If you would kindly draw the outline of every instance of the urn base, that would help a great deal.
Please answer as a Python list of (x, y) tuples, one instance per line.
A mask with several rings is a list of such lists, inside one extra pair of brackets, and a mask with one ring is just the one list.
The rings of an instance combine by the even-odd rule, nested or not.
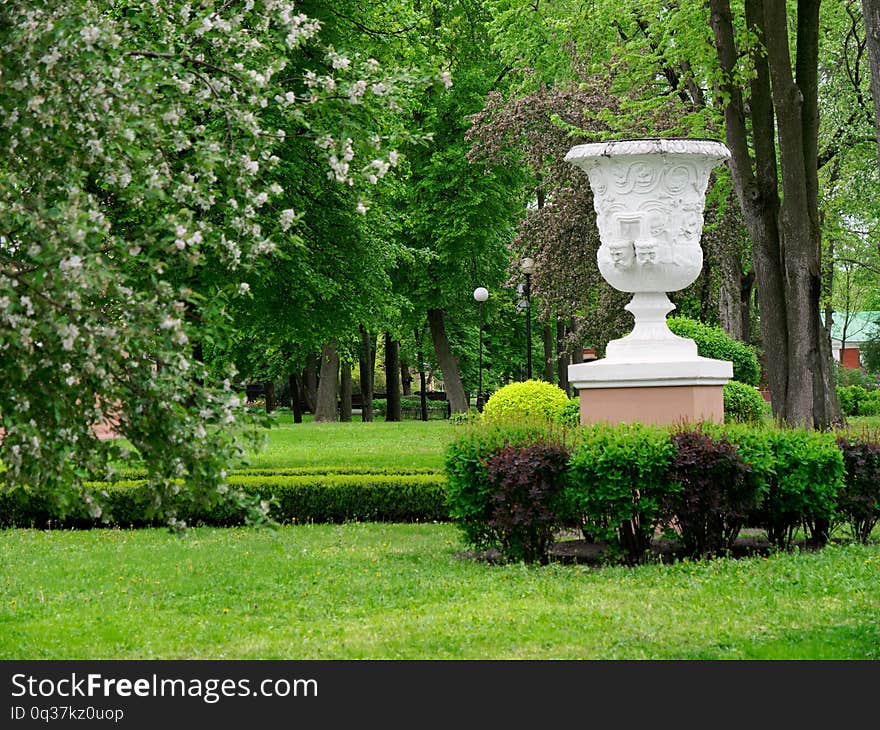
[(723, 386), (732, 378), (732, 366), (730, 362), (698, 357), (677, 362), (625, 362), (602, 360), (570, 366), (568, 372), (570, 384), (579, 390), (581, 424), (637, 422), (655, 425), (670, 425), (679, 423), (705, 421), (724, 422)]

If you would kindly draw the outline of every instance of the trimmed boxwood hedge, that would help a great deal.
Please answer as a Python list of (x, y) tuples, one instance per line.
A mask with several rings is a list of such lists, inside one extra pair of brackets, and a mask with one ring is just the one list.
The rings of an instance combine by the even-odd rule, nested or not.
[[(367, 473), (236, 473), (229, 478), (229, 486), (270, 501), (270, 516), (279, 523), (370, 521), (417, 522), (449, 520), (446, 505), (446, 478), (441, 473), (388, 473), (377, 470)], [(127, 527), (155, 526), (163, 523), (151, 515), (151, 494), (145, 479), (129, 479), (112, 483), (92, 483), (87, 486), (94, 493), (101, 495), (107, 522), (90, 517), (84, 501), (62, 516), (45, 496), (25, 487), (0, 493), (0, 527), (46, 527), (79, 528), (113, 525)], [(230, 502), (209, 507), (182, 502), (175, 504), (177, 518), (191, 525), (234, 525), (244, 523), (244, 510)]]
[(717, 326), (708, 325), (690, 318), (680, 316), (667, 319), (667, 324), (673, 333), (682, 337), (693, 339), (697, 346), (698, 354), (703, 357), (731, 361), (733, 365), (733, 379), (754, 386), (759, 385), (760, 375), (760, 365), (755, 348), (733, 339)]

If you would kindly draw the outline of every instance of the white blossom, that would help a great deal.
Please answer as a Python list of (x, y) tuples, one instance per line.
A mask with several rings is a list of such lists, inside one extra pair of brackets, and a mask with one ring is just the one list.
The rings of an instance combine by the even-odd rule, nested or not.
[(279, 220), (279, 224), (282, 230), (285, 231), (289, 230), (296, 217), (296, 212), (292, 209), (286, 209), (281, 212)]

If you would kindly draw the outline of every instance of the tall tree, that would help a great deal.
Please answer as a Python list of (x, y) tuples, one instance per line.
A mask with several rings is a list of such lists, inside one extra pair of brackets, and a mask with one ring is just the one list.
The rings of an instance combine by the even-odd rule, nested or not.
[(789, 423), (826, 428), (841, 420), (833, 382), (830, 343), (819, 321), (821, 286), (821, 242), (818, 205), (818, 1), (802, 0), (798, 3), (795, 55), (789, 45), (787, 8), (782, 0), (745, 0), (745, 26), (756, 40), (747, 51), (754, 71), (750, 82), (748, 106), (737, 81), (740, 50), (737, 43), (734, 21), (728, 0), (709, 0), (711, 24), (722, 75), (726, 140), (732, 154), (730, 167), (752, 241), (767, 372), (775, 415)]
[(468, 145), (464, 140), (469, 115), (478, 112), (489, 89), (505, 83), (506, 69), (487, 49), (491, 46), (486, 27), (488, 16), (481, 0), (467, 0), (448, 7), (433, 4), (433, 34), (437, 55), (450, 75), (450, 93), (425, 96), (412, 115), (415, 128), (431, 134), (431, 144), (407, 147), (409, 183), (397, 200), (398, 210), (404, 211), (406, 223), (401, 229), (400, 239), (414, 254), (400, 275), (407, 298), (413, 303), (413, 328), (419, 328), (426, 319), (453, 413), (467, 411), (469, 400), (464, 386), (475, 387), (478, 379), (475, 349), (465, 345), (473, 339), (468, 332), (476, 329), (478, 311), (471, 294), (478, 285), (491, 289), (503, 284), (508, 257), (506, 242), (510, 239), (521, 206), (523, 177), (520, 169), (497, 166), (487, 172), (482, 165), (473, 165), (467, 158)]
[(863, 13), (866, 32), (866, 42), (869, 55), (870, 71), (870, 89), (873, 100), (878, 160), (880, 160), (880, 0), (862, 0)]

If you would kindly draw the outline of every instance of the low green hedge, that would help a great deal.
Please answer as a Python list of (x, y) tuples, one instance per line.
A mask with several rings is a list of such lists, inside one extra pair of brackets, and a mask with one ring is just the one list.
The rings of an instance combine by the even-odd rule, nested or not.
[[(281, 523), (369, 521), (407, 522), (444, 521), (449, 519), (446, 504), (446, 479), (441, 473), (384, 473), (377, 470), (370, 473), (345, 474), (341, 473), (261, 473), (257, 474), (237, 473), (229, 478), (229, 487), (269, 501), (271, 518)], [(38, 527), (81, 528), (110, 525), (128, 527), (157, 526), (163, 522), (152, 515), (152, 492), (143, 478), (109, 483), (90, 483), (89, 488), (101, 501), (107, 520), (103, 521), (91, 517), (84, 501), (61, 516), (45, 495), (26, 488), (18, 488), (0, 493), (0, 527)], [(231, 501), (207, 507), (181, 501), (170, 503), (178, 518), (190, 525), (231, 525), (244, 523), (244, 510)]]
[(725, 422), (759, 423), (763, 421), (768, 411), (768, 405), (758, 390), (753, 386), (734, 380), (732, 380), (725, 384), (723, 389), (724, 409)]
[[(401, 397), (400, 401), (402, 418), (409, 419), (419, 419), (421, 415), (421, 397)], [(447, 418), (449, 414), (449, 405), (447, 400), (438, 400), (426, 399), (426, 405), (427, 415), (429, 420), (438, 420)], [(372, 403), (374, 411), (384, 418), (387, 417), (387, 399), (373, 399)]]
[(579, 526), (589, 537), (610, 542), (630, 564), (642, 560), (658, 533), (677, 534), (684, 550), (701, 557), (723, 552), (732, 545), (742, 525), (764, 527), (771, 543), (783, 549), (791, 546), (795, 531), (802, 527), (811, 544), (820, 547), (827, 542), (831, 527), (842, 522), (856, 525), (859, 539), (864, 539), (879, 515), (880, 489), (876, 485), (878, 470), (875, 454), (880, 453), (880, 437), (866, 435), (846, 442), (833, 433), (743, 424), (706, 424), (664, 429), (640, 424), (594, 425), (568, 432), (533, 426), (471, 428), (448, 445), (445, 462), (448, 478), (449, 515), (458, 523), (468, 543), (480, 549), (497, 549), (504, 555), (505, 548), (492, 524), (500, 493), (487, 472), (487, 464), (503, 452), (506, 465), (535, 459), (529, 450), (534, 444), (564, 444), (571, 454), (566, 473), (557, 477), (562, 491), (552, 507), (555, 529)]
[(760, 379), (760, 364), (755, 348), (734, 339), (727, 335), (722, 328), (706, 324), (690, 318), (680, 316), (667, 319), (670, 330), (675, 334), (695, 341), (699, 355), (703, 357), (731, 361), (733, 365), (733, 379), (757, 387)]

